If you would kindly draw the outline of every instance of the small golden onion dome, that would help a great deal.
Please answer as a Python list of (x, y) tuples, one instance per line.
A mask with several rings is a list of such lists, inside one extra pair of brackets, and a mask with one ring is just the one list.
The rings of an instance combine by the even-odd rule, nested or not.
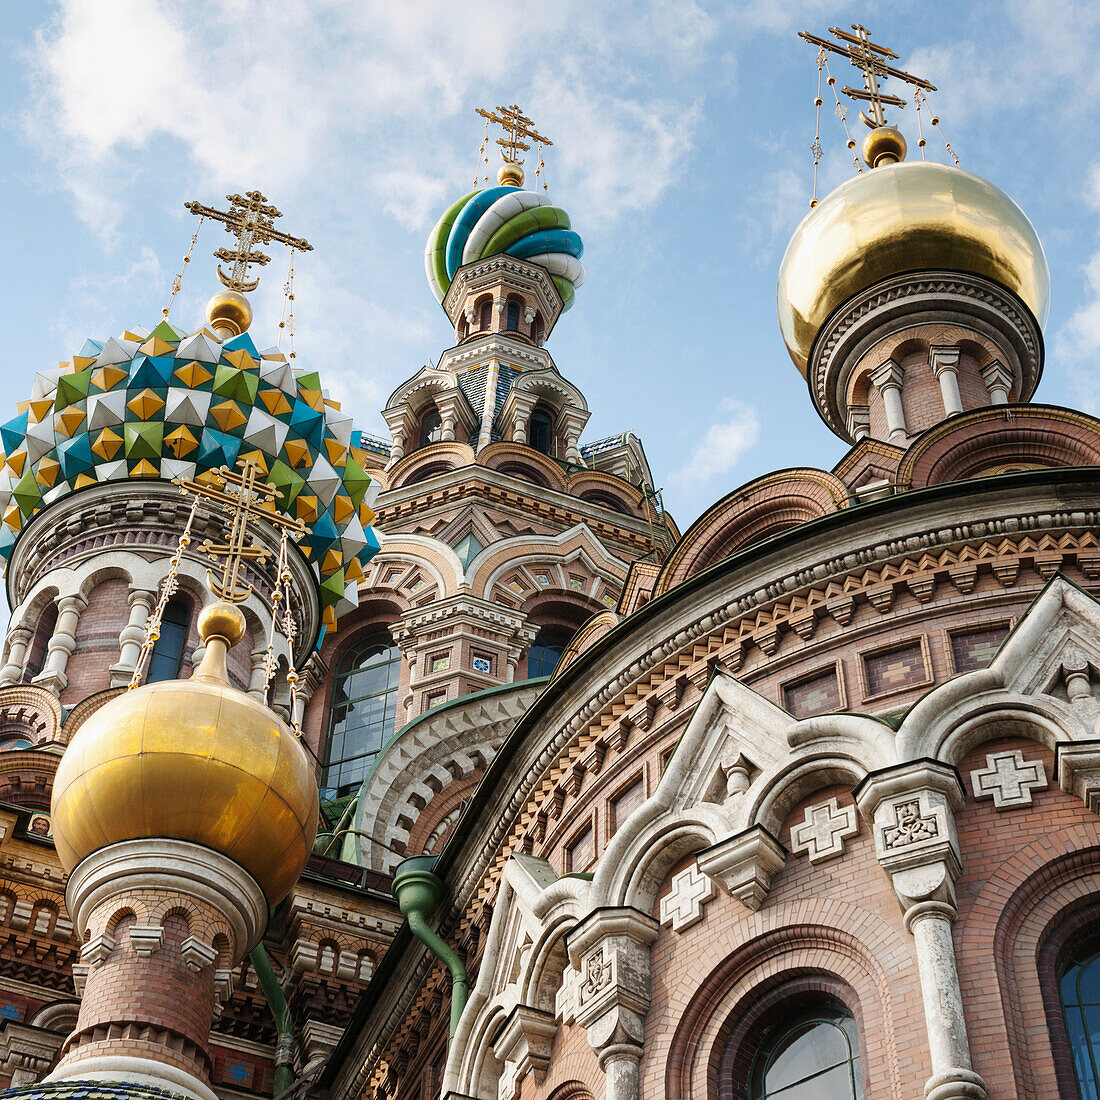
[(245, 295), (236, 290), (226, 289), (214, 294), (207, 303), (206, 316), (209, 324), (214, 331), (224, 330), (227, 334), (226, 338), (238, 335), (248, 330), (253, 318), (253, 309)]
[(318, 792), (313, 770), (294, 733), (266, 706), (229, 684), (225, 660), (227, 647), (245, 634), (244, 618), (238, 608), (221, 602), (205, 609), (199, 619), (199, 632), (206, 646), (202, 662), (190, 680), (159, 681), (112, 698), (81, 725), (65, 751), (55, 777), (51, 809), (55, 846), (66, 870), (71, 871), (84, 857), (103, 846), (124, 840), (161, 837), (189, 841), (212, 848), (236, 861), (256, 879), (272, 907), (289, 893), (312, 852), (318, 817)]
[(882, 167), (888, 164), (904, 161), (907, 150), (907, 144), (904, 137), (895, 126), (880, 126), (871, 130), (864, 139), (861, 152), (865, 163), (872, 168)]
[(889, 277), (911, 271), (940, 270), (972, 273), (991, 279), (1016, 294), (1030, 310), (1041, 327), (1047, 318), (1050, 287), (1049, 272), (1042, 246), (1029, 220), (1016, 203), (991, 182), (959, 168), (928, 162), (904, 162), (874, 169), (842, 184), (811, 210), (796, 229), (781, 263), (777, 290), (778, 318), (783, 339), (796, 366), (805, 377), (814, 340), (833, 311), (860, 292)]
[(522, 187), (525, 178), (522, 166), (518, 163), (510, 161), (506, 161), (499, 167), (497, 175), (498, 181), (501, 186), (509, 186)]

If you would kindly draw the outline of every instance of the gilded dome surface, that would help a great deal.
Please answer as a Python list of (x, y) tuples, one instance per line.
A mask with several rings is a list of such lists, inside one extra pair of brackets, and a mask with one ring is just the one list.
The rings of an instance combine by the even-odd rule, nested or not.
[(1048, 266), (1038, 236), (1025, 214), (1013, 200), (987, 180), (956, 167), (924, 162), (906, 162), (870, 170), (838, 187), (807, 214), (792, 237), (780, 266), (777, 295), (780, 330), (792, 359), (805, 377), (814, 340), (831, 313), (854, 295), (884, 279), (912, 270), (946, 270), (972, 273), (992, 279), (1020, 297), (1041, 326), (1046, 320), (1050, 287)]
[(311, 765), (293, 732), (269, 708), (229, 684), (224, 671), (225, 644), (232, 640), (234, 608), (218, 604), (204, 612), (203, 632), (210, 635), (202, 664), (191, 679), (159, 682), (124, 693), (109, 701), (82, 724), (67, 747), (55, 777), (51, 812), (57, 851), (67, 871), (96, 849), (123, 840), (163, 837), (190, 841), (216, 850), (236, 861), (257, 880), (271, 906), (287, 895), (310, 856), (316, 830), (319, 794)]

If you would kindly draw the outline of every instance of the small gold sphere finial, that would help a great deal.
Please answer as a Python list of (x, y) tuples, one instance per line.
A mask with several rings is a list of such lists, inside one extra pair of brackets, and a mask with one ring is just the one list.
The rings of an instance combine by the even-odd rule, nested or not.
[(880, 126), (871, 130), (864, 139), (861, 152), (865, 162), (871, 169), (904, 161), (907, 151), (907, 141), (895, 126)]
[(230, 648), (238, 643), (244, 635), (246, 628), (245, 615), (235, 606), (223, 601), (218, 601), (204, 608), (198, 617), (197, 628), (204, 645), (215, 637), (223, 638)]
[(239, 335), (247, 330), (253, 320), (253, 312), (251, 304), (243, 294), (235, 290), (225, 289), (212, 296), (207, 305), (206, 314), (207, 320), (216, 334), (223, 340)]
[(506, 161), (499, 167), (497, 175), (498, 181), (501, 186), (511, 186), (522, 187), (524, 182), (524, 174), (522, 166), (518, 163), (511, 161)]

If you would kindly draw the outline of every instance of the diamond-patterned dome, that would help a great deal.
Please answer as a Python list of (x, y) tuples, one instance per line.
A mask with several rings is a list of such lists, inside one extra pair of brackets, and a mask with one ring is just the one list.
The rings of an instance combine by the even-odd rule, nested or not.
[(0, 516), (0, 557), (6, 561), (20, 531), (31, 517), (65, 495), (99, 483), (140, 478), (191, 478), (251, 456), (278, 490), (278, 508), (308, 524), (299, 545), (318, 578), (326, 623), (358, 605), (358, 580), (380, 544), (370, 526), (377, 489), (367, 473), (367, 458), (351, 420), (322, 388), (317, 373), (295, 367), (278, 350), (258, 351), (247, 332), (222, 342), (207, 328), (187, 335), (164, 321), (151, 332), (138, 329), (103, 342), (89, 339), (71, 362), (35, 376), (30, 399), (18, 405), (18, 415), (0, 426)]

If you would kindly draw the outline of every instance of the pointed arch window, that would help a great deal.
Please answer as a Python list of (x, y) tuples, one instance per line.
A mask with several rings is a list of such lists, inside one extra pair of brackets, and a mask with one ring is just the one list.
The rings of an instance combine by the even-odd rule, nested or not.
[(401, 661), (401, 653), (387, 630), (373, 634), (350, 650), (339, 662), (335, 679), (322, 792), (324, 797), (339, 797), (356, 791), (369, 771), (378, 752), (394, 730)]
[(190, 619), (190, 608), (186, 601), (172, 598), (165, 606), (161, 622), (160, 633), (151, 652), (145, 683), (151, 683), (178, 678), (187, 638)]
[(1060, 995), (1079, 1092), (1083, 1100), (1097, 1100), (1100, 1096), (1100, 937), (1091, 937), (1070, 955), (1063, 968), (1060, 983)]
[(862, 1079), (855, 1021), (850, 1012), (838, 1006), (822, 1004), (792, 1020), (788, 1018), (769, 1032), (758, 1050), (751, 1069), (748, 1100), (863, 1100)]

